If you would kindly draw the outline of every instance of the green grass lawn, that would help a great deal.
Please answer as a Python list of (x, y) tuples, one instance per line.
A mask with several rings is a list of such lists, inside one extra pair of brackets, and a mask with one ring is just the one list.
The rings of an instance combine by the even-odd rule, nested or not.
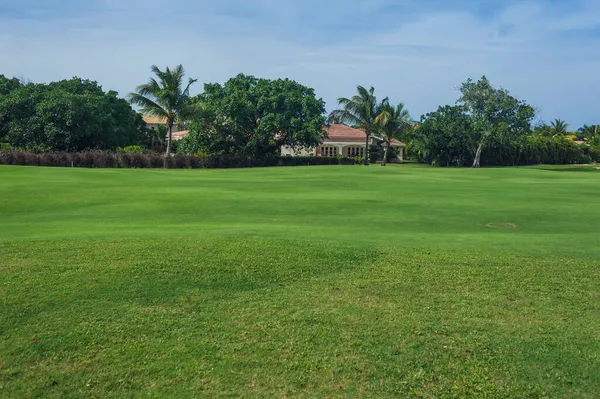
[(600, 389), (600, 172), (592, 168), (547, 168), (444, 169), (413, 167), (344, 166), (217, 170), (136, 170), (0, 167), (0, 397), (383, 397), (596, 398)]

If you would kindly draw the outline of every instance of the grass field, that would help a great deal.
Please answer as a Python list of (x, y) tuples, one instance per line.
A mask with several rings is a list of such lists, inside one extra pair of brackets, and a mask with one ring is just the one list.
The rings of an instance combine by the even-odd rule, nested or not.
[(0, 397), (383, 397), (596, 398), (600, 390), (600, 172), (592, 168), (543, 168), (443, 169), (416, 167), (349, 166), (219, 170), (95, 170), (30, 167), (0, 167)]

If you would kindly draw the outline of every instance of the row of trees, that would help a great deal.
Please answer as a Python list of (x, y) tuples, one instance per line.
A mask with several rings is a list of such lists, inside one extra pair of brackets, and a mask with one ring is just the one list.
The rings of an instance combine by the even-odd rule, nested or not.
[(569, 136), (568, 125), (563, 120), (556, 120), (549, 125), (542, 124), (532, 129), (532, 122), (535, 116), (535, 110), (525, 102), (513, 97), (507, 90), (494, 88), (485, 76), (478, 81), (467, 80), (460, 88), (461, 96), (455, 105), (440, 106), (436, 111), (423, 116), (419, 125), (412, 131), (411, 144), (411, 151), (418, 161), (446, 166), (454, 165), (478, 167), (482, 164), (491, 165), (511, 165), (545, 163), (576, 163), (597, 160), (600, 152), (600, 145), (597, 126), (581, 128), (581, 138), (586, 140), (579, 145), (573, 141), (578, 135)]
[(172, 128), (175, 123), (189, 124), (189, 135), (178, 144), (178, 152), (203, 153), (209, 155), (236, 155), (259, 158), (274, 154), (284, 145), (295, 147), (313, 147), (319, 144), (324, 135), (322, 127), (324, 123), (325, 104), (321, 99), (317, 99), (313, 90), (289, 79), (267, 80), (241, 74), (231, 79), (224, 84), (205, 84), (203, 93), (193, 98), (189, 96), (189, 88), (196, 81), (190, 78), (184, 88), (184, 71), (181, 65), (173, 70), (167, 68), (164, 72), (154, 66), (153, 71), (156, 76), (147, 83), (138, 87), (136, 92), (130, 95), (131, 101), (141, 107), (143, 113), (159, 116), (167, 121), (169, 128), (166, 155), (170, 154)]
[[(520, 164), (536, 160), (566, 163), (584, 160), (583, 155), (593, 155), (600, 146), (600, 126), (585, 126), (577, 132), (569, 132), (566, 121), (556, 120), (549, 125), (531, 126), (536, 113), (533, 107), (511, 95), (507, 90), (494, 88), (485, 76), (478, 81), (468, 80), (460, 87), (461, 96), (454, 105), (440, 106), (437, 111), (422, 116), (420, 122), (414, 122), (403, 103), (392, 105), (387, 97), (378, 102), (374, 89), (358, 86), (355, 96), (338, 98), (339, 107), (325, 119), (325, 102), (315, 96), (314, 90), (289, 79), (267, 80), (241, 74), (222, 84), (205, 84), (203, 94), (192, 97), (189, 90), (198, 80), (186, 78), (184, 68), (180, 65), (176, 69), (152, 67), (153, 77), (129, 95), (129, 102), (119, 98), (114, 91), (104, 92), (97, 83), (77, 78), (48, 84), (27, 84), (0, 75), (0, 140), (13, 146), (44, 151), (76, 151), (88, 148), (109, 149), (133, 145), (150, 147), (156, 133), (147, 129), (140, 115), (132, 109), (130, 103), (138, 107), (145, 114), (155, 115), (167, 122), (166, 152), (169, 156), (173, 150), (172, 135), (174, 127), (183, 125), (189, 128), (189, 135), (175, 146), (178, 152), (191, 154), (240, 156), (258, 159), (277, 154), (281, 146), (314, 147), (320, 143), (325, 134), (323, 123), (344, 123), (366, 131), (365, 163), (369, 163), (369, 137), (376, 136), (384, 142), (383, 166), (393, 139), (409, 142), (409, 151), (418, 161), (442, 165)], [(581, 140), (585, 143), (579, 148), (571, 140)], [(546, 156), (532, 153), (542, 151)]]

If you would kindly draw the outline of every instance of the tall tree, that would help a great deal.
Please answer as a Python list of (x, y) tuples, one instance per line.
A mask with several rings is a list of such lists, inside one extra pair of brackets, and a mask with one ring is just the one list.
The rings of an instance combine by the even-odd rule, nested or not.
[[(8, 78), (1, 74), (0, 75), (0, 102), (2, 99), (13, 91), (20, 88), (22, 84), (20, 80), (16, 78)], [(8, 131), (8, 116), (4, 116), (0, 114), (0, 140), (1, 142)]]
[(338, 99), (338, 104), (341, 108), (333, 111), (330, 116), (330, 119), (353, 126), (363, 130), (366, 134), (365, 151), (365, 165), (369, 165), (369, 144), (371, 135), (376, 134), (378, 130), (378, 125), (376, 121), (379, 111), (388, 101), (387, 97), (378, 104), (373, 87), (368, 90), (362, 86), (357, 86), (357, 94), (350, 98), (342, 97)]
[(230, 79), (223, 85), (217, 83), (204, 85), (204, 93), (194, 99), (197, 112), (188, 137), (178, 144), (184, 152), (195, 152), (200, 151), (210, 154), (233, 154), (258, 159), (277, 154), (282, 146), (288, 146), (296, 148), (317, 146), (325, 134), (323, 129), (325, 108), (323, 100), (315, 96), (314, 90), (290, 79), (269, 80), (241, 74)]
[(471, 163), (478, 144), (473, 140), (478, 137), (474, 134), (473, 124), (470, 117), (461, 106), (442, 106), (436, 111), (422, 116), (419, 126), (415, 129), (413, 145), (413, 151), (419, 161), (439, 166), (466, 166)]
[(44, 151), (75, 151), (92, 148), (97, 149), (112, 149), (138, 143), (145, 126), (141, 118), (125, 99), (118, 98), (117, 93), (113, 91), (105, 92), (96, 82), (78, 78), (45, 84), (30, 83), (19, 87), (0, 97), (0, 130), (6, 131), (3, 140), (14, 146)]
[(378, 128), (377, 133), (384, 143), (384, 154), (381, 166), (385, 166), (388, 159), (388, 153), (393, 139), (402, 139), (405, 132), (411, 127), (413, 123), (408, 110), (407, 110), (402, 102), (395, 107), (387, 102), (380, 105), (376, 119), (377, 126)]
[(475, 82), (469, 78), (461, 87), (462, 97), (458, 100), (472, 120), (475, 135), (476, 151), (472, 167), (479, 167), (483, 149), (493, 139), (499, 139), (506, 141), (518, 139), (531, 131), (531, 122), (535, 115), (534, 109), (524, 102), (517, 99), (504, 89), (494, 89), (488, 80), (484, 75), (479, 81)]
[(10, 93), (10, 92), (19, 88), (23, 85), (22, 84), (20, 80), (16, 78), (8, 78), (1, 74), (0, 75), (0, 95), (6, 95)]
[(189, 89), (198, 80), (190, 78), (184, 88), (184, 84), (185, 71), (182, 65), (178, 65), (173, 71), (168, 66), (165, 71), (162, 71), (155, 65), (150, 68), (156, 76), (151, 78), (148, 83), (138, 86), (135, 93), (130, 94), (130, 103), (140, 106), (144, 113), (157, 116), (167, 122), (168, 130), (166, 156), (170, 155), (171, 149), (173, 126), (177, 123), (181, 123), (188, 119), (193, 113), (193, 107), (190, 103)]
[(563, 120), (559, 119), (555, 119), (551, 124), (550, 126), (552, 134), (555, 135), (563, 136), (567, 134), (568, 134), (568, 129), (569, 125)]

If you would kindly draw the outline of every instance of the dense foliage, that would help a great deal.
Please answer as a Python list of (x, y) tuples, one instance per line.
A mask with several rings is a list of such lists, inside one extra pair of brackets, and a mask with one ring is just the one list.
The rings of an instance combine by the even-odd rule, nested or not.
[[(414, 144), (411, 150), (419, 162), (442, 166), (468, 166), (472, 164), (477, 152), (479, 135), (472, 119), (460, 106), (442, 106), (437, 111), (424, 116), (420, 125), (416, 130)], [(488, 136), (481, 152), (481, 165), (488, 166), (541, 164), (565, 164), (589, 162), (591, 157), (585, 155), (577, 144), (560, 136), (526, 135), (513, 135), (508, 138), (502, 134)]]
[[(129, 101), (138, 106), (143, 113), (157, 116), (166, 123), (148, 128), (139, 114), (113, 91), (104, 92), (96, 82), (77, 78), (44, 84), (27, 83), (0, 75), (0, 151), (23, 150), (31, 152), (80, 152), (86, 150), (115, 150), (130, 153), (173, 153), (258, 160), (269, 163), (278, 156), (282, 145), (298, 149), (317, 147), (327, 133), (323, 130), (325, 107), (323, 100), (316, 97), (313, 89), (288, 79), (269, 80), (241, 74), (222, 84), (205, 84), (203, 93), (195, 97), (190, 97), (189, 90), (195, 79), (185, 79), (184, 68), (180, 65), (173, 69), (152, 67), (155, 76), (129, 95)], [(576, 131), (570, 131), (568, 123), (561, 119), (532, 126), (535, 111), (529, 104), (514, 97), (505, 89), (493, 87), (485, 76), (477, 81), (469, 79), (462, 84), (457, 105), (446, 105), (421, 117), (420, 123), (413, 122), (403, 103), (391, 105), (387, 97), (378, 102), (374, 89), (358, 86), (355, 96), (338, 98), (339, 108), (329, 115), (328, 122), (345, 124), (366, 131), (365, 163), (383, 160), (382, 165), (393, 155), (392, 140), (407, 142), (406, 154), (417, 161), (442, 166), (517, 165), (544, 163), (581, 163), (600, 160), (600, 125), (586, 125)], [(187, 137), (180, 141), (170, 142), (175, 125), (180, 130), (189, 130)]]
[(282, 145), (294, 147), (313, 147), (317, 145), (325, 133), (323, 129), (325, 108), (323, 100), (315, 98), (314, 90), (289, 79), (267, 80), (241, 74), (221, 85), (216, 83), (204, 85), (204, 93), (196, 97), (197, 116), (191, 126), (189, 136), (179, 143), (178, 151), (187, 153), (228, 154), (251, 157), (255, 159), (276, 155)]
[(531, 132), (531, 122), (535, 115), (534, 109), (523, 101), (517, 99), (504, 89), (497, 89), (492, 86), (484, 75), (479, 81), (475, 82), (470, 79), (463, 83), (460, 89), (462, 96), (458, 101), (462, 106), (470, 121), (471, 128), (468, 132), (476, 148), (472, 167), (479, 167), (481, 163), (481, 157), (484, 149), (493, 143), (502, 143), (514, 145), (520, 141)]
[(115, 91), (104, 92), (96, 82), (77, 78), (46, 84), (21, 84), (15, 81), (0, 77), (0, 141), (8, 143), (13, 146), (41, 151), (79, 151), (85, 149), (110, 149), (139, 143), (145, 132), (145, 125), (142, 119), (130, 106), (126, 100), (118, 98)]
[(471, 118), (466, 114), (461, 106), (445, 106), (422, 117), (420, 125), (415, 129), (412, 150), (418, 161), (436, 165), (445, 166), (457, 165), (465, 166), (473, 162), (477, 150)]
[(595, 150), (587, 145), (581, 148), (571, 140), (566, 138), (567, 124), (561, 120), (556, 120), (550, 125), (541, 125), (532, 131), (531, 122), (535, 114), (533, 108), (524, 102), (512, 97), (505, 89), (494, 89), (484, 76), (479, 82), (469, 80), (461, 86), (462, 96), (456, 106), (443, 106), (436, 111), (423, 116), (419, 125), (415, 130), (410, 150), (418, 161), (441, 166), (521, 165), (544, 163), (553, 164), (565, 164), (590, 162), (596, 158)]

